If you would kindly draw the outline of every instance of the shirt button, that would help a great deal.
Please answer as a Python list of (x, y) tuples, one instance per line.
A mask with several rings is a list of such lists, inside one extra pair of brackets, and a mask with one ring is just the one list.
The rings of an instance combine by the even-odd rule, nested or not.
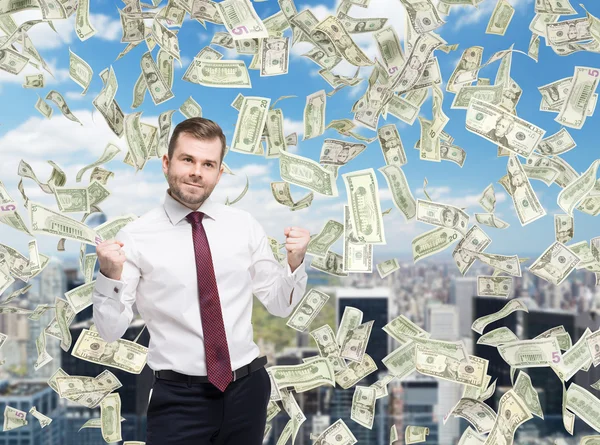
[(115, 293), (119, 293), (119, 288), (115, 286), (113, 290), (114, 290)]

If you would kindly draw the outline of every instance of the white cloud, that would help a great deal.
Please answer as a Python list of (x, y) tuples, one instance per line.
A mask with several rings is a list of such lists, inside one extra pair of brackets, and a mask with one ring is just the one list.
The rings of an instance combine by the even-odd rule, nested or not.
[[(56, 33), (45, 21), (35, 25), (27, 32), (37, 50), (46, 49), (55, 49), (79, 40), (75, 35), (75, 21), (76, 13), (64, 20), (52, 20)], [(97, 38), (112, 41), (120, 40), (121, 36), (121, 24), (119, 19), (115, 19), (104, 14), (98, 14), (90, 13), (90, 22), (97, 32), (92, 38)], [(43, 18), (39, 10), (24, 10), (16, 13), (12, 16), (19, 27), (25, 21)]]
[[(369, 6), (365, 8), (354, 6), (349, 9), (348, 16), (356, 18), (388, 18), (385, 26), (392, 26), (401, 41), (404, 39), (404, 32), (405, 10), (397, 0), (370, 0)], [(363, 33), (350, 34), (355, 42), (363, 51), (369, 59), (373, 61), (376, 57), (380, 58), (373, 34), (373, 32)], [(334, 7), (330, 9), (326, 6), (321, 4), (315, 6), (311, 5), (302, 5), (298, 7), (298, 12), (309, 7), (318, 20), (323, 20), (329, 15), (336, 15), (336, 10), (341, 0), (336, 0)], [(331, 70), (336, 74), (352, 76), (356, 70), (357, 67), (343, 60)], [(305, 42), (301, 42), (292, 47), (291, 52), (292, 56), (298, 56), (312, 49), (313, 45)], [(361, 69), (361, 76), (368, 76), (373, 67), (365, 67)], [(310, 63), (315, 63), (304, 57), (300, 57)]]
[(96, 92), (92, 92), (88, 91), (85, 95), (81, 95), (81, 91), (69, 91), (63, 94), (66, 100), (73, 101), (88, 100), (89, 98), (93, 98), (97, 96), (99, 94)]
[[(478, 8), (468, 5), (461, 5), (453, 6), (451, 10), (451, 15), (457, 11), (463, 12), (457, 18), (450, 20), (454, 25), (454, 31), (467, 25), (480, 22), (482, 20), (489, 20), (490, 17), (493, 10), (496, 5), (496, 1), (483, 1)], [(506, 0), (516, 9), (520, 9), (533, 2), (533, 0)]]
[(54, 76), (54, 78), (40, 66), (40, 71), (28, 63), (21, 72), (15, 75), (4, 71), (0, 71), (0, 84), (8, 83), (25, 84), (25, 76), (43, 73), (45, 86), (54, 85), (61, 83), (69, 79), (69, 69), (60, 69), (56, 67), (56, 58), (48, 60), (45, 59), (50, 71)]

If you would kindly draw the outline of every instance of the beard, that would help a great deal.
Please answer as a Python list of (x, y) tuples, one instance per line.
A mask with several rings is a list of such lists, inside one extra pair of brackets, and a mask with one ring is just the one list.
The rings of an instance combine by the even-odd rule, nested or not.
[[(180, 182), (175, 178), (167, 177), (167, 181), (169, 185), (170, 194), (179, 200), (188, 204), (200, 206), (210, 195), (212, 189), (208, 189), (205, 184), (195, 193), (185, 190), (186, 187), (190, 187), (181, 182)], [(191, 181), (190, 180), (189, 184), (197, 184)]]

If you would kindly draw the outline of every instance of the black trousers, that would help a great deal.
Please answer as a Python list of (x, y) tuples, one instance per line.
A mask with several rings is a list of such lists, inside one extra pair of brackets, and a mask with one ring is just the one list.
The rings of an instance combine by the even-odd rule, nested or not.
[(146, 445), (262, 445), (266, 422), (266, 411), (271, 391), (271, 384), (266, 368), (261, 368), (229, 384), (223, 393), (211, 383), (196, 383), (178, 382), (155, 378), (147, 412), (147, 430)]

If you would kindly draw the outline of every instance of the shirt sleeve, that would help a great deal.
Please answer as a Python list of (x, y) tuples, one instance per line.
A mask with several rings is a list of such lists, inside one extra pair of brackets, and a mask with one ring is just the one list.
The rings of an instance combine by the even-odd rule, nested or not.
[(98, 271), (92, 296), (93, 310), (93, 321), (101, 337), (109, 343), (120, 339), (129, 326), (133, 318), (133, 311), (132, 307), (135, 301), (137, 288), (141, 274), (135, 245), (131, 235), (122, 229), (116, 234), (114, 239), (124, 243), (122, 248), (125, 252), (126, 259), (120, 280), (110, 279)]
[[(250, 214), (250, 240), (252, 248), (251, 263), (249, 270), (251, 275), (253, 293), (272, 315), (284, 318), (289, 316), (294, 308), (304, 295), (308, 279), (305, 267), (305, 260), (292, 272), (290, 267), (286, 260), (285, 266), (276, 260), (270, 247), (267, 235), (258, 221)], [(290, 305), (290, 295), (293, 291), (292, 298)]]

